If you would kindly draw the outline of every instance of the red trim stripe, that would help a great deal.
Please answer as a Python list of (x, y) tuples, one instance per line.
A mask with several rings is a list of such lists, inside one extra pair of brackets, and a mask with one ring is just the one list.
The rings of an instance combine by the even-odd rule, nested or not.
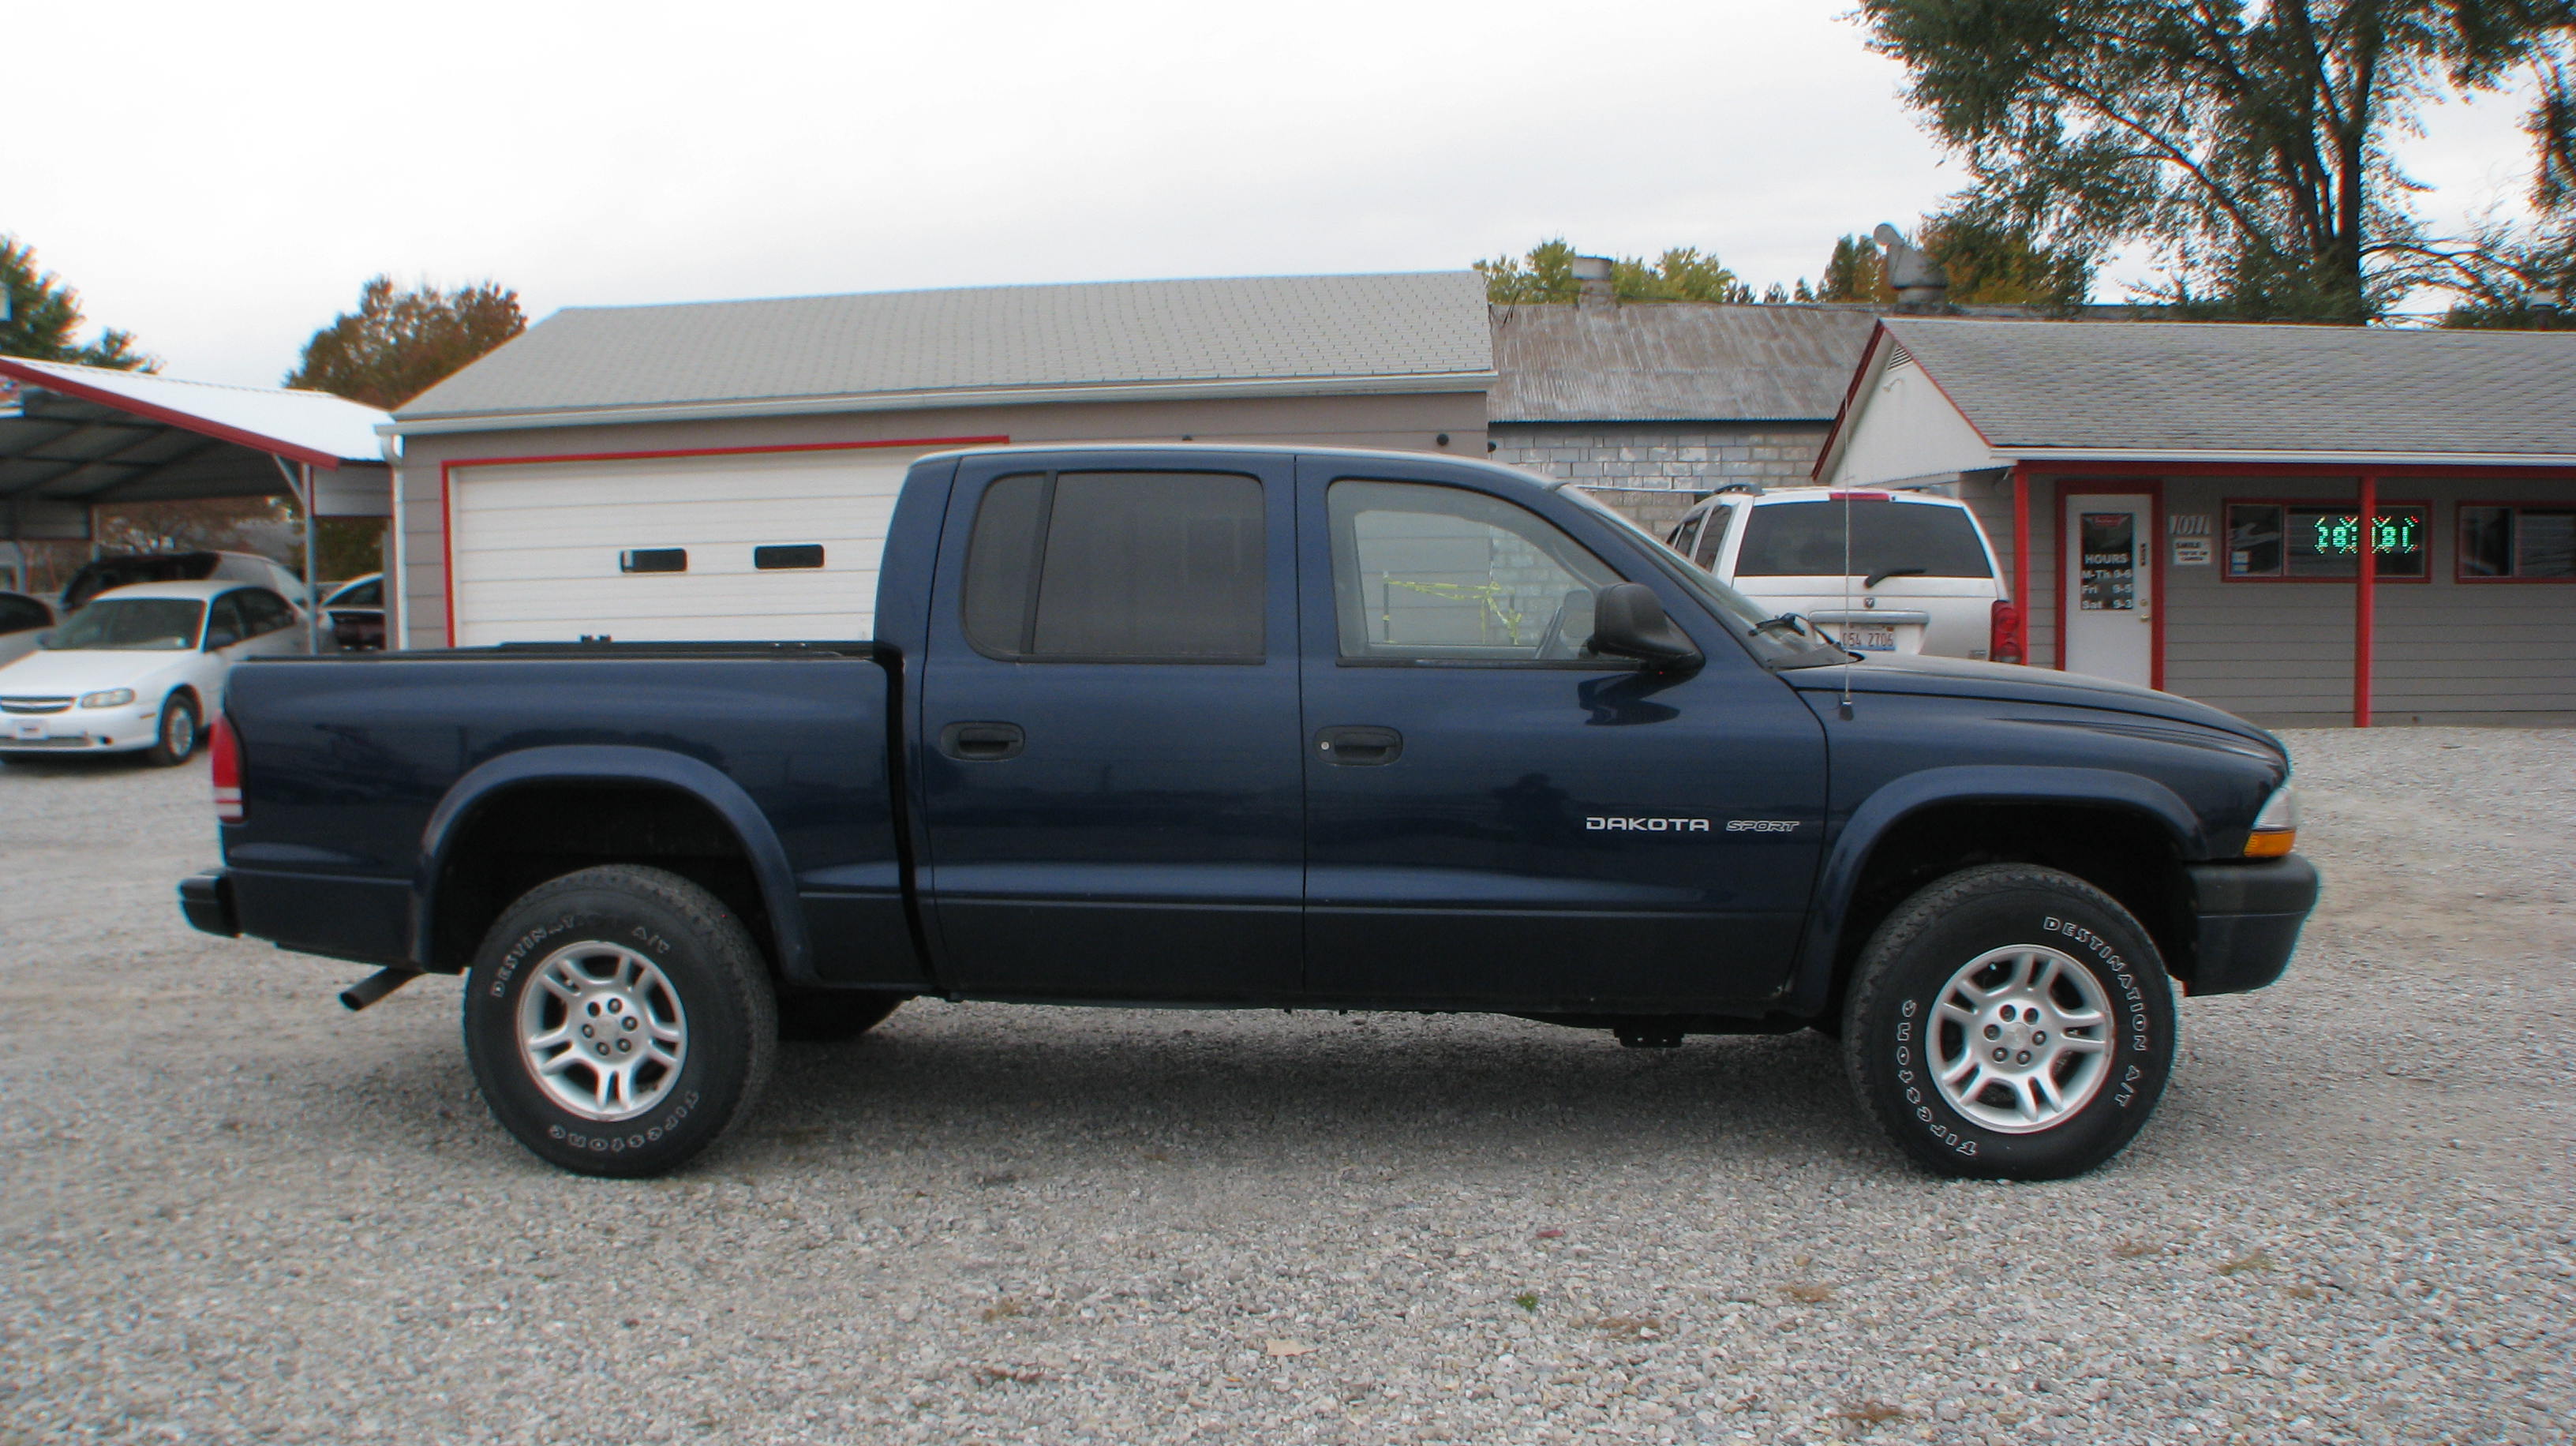
[(59, 392), (185, 430), (334, 471), (351, 460), (131, 398), (109, 390), (0, 358), (0, 372), (40, 389)]

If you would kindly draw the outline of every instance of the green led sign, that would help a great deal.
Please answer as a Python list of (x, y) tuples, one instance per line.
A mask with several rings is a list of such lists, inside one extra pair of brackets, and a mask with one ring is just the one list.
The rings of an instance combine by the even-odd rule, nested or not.
[[(2357, 513), (2316, 515), (2313, 520), (2314, 552), (2320, 555), (2358, 555), (2361, 534), (2360, 520)], [(2420, 549), (2421, 519), (2413, 515), (2382, 513), (2374, 519), (2373, 550), (2379, 554), (2412, 554)]]

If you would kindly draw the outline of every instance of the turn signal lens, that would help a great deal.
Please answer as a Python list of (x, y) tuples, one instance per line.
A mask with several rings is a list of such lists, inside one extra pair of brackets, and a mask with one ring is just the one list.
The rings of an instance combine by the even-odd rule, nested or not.
[(225, 714), (218, 711), (208, 738), (215, 810), (219, 823), (239, 823), (245, 819), (245, 811), (241, 786), (241, 752), (239, 742)]
[(2269, 858), (2285, 856), (2294, 850), (2299, 820), (2298, 802), (2292, 787), (2285, 783), (2271, 797), (2258, 814), (2243, 850), (2243, 856), (2251, 858)]

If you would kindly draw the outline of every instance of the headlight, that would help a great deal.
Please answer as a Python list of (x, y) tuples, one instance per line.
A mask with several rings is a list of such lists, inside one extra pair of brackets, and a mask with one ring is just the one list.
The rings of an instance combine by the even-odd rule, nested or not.
[(2299, 820), (2299, 808), (2294, 788), (2285, 782), (2269, 799), (2258, 814), (2243, 850), (2244, 856), (2251, 858), (2281, 857), (2294, 851)]
[(114, 707), (133, 703), (137, 694), (128, 687), (85, 694), (78, 699), (78, 705), (83, 708), (99, 708)]

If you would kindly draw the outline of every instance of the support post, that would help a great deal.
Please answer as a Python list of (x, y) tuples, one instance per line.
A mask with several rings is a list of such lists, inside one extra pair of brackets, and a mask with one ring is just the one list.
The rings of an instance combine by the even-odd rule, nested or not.
[(2031, 624), (2035, 600), (2031, 595), (2031, 520), (2029, 475), (2024, 466), (2017, 464), (2011, 470), (2014, 506), (2014, 565), (2013, 598), (2017, 639), (2023, 664), (2036, 666), (2030, 644)]
[(2353, 727), (2369, 728), (2372, 720), (2373, 665), (2375, 622), (2376, 475), (2364, 474), (2359, 481), (2358, 517), (2360, 534), (2357, 557), (2356, 639), (2354, 663)]

